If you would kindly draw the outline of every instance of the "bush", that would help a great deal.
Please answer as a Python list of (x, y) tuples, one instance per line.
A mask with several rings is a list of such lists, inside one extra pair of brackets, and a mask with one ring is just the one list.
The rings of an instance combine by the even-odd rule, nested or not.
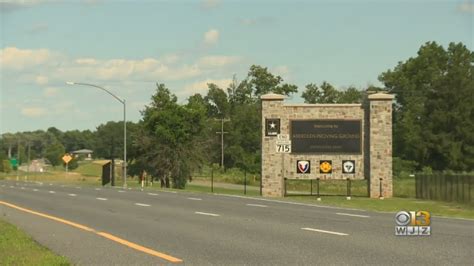
[(396, 178), (404, 179), (405, 178), (410, 178), (410, 174), (413, 174), (418, 166), (418, 163), (414, 161), (404, 160), (398, 157), (393, 157), (393, 176)]
[(3, 160), (2, 163), (2, 172), (9, 173), (12, 171), (12, 167), (9, 160)]

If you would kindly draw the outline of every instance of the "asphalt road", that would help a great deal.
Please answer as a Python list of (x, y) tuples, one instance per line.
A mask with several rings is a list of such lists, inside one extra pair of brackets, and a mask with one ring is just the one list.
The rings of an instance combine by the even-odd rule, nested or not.
[[(0, 181), (0, 216), (23, 229), (35, 239), (55, 252), (65, 256), (78, 265), (159, 265), (174, 264), (197, 265), (376, 265), (471, 265), (474, 260), (474, 220), (432, 218), (432, 236), (414, 237), (394, 236), (394, 214), (345, 209), (305, 204), (292, 204), (269, 199), (255, 199), (243, 197), (166, 191), (141, 191), (134, 189), (79, 187), (9, 181)], [(51, 217), (57, 217), (87, 227), (90, 231), (66, 224)], [(166, 255), (182, 260), (179, 264), (171, 262)], [(22, 210), (6, 205), (1, 202), (28, 209)]]

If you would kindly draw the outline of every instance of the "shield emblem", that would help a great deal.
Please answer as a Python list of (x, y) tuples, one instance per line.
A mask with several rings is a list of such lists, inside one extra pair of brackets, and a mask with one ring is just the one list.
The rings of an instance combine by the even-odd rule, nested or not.
[(310, 161), (308, 160), (298, 160), (297, 163), (297, 173), (304, 173), (302, 174), (310, 173)]

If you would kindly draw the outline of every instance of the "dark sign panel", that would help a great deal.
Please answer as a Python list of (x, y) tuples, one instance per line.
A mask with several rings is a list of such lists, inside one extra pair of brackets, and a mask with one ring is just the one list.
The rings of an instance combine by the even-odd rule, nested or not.
[(331, 174), (332, 172), (332, 161), (330, 160), (321, 160), (320, 163), (320, 173), (323, 174)]
[(292, 153), (307, 153), (330, 154), (334, 153), (355, 154), (361, 154), (362, 133), (361, 128), (361, 120), (291, 120), (291, 129)]
[(311, 173), (311, 165), (309, 160), (297, 160), (297, 173), (302, 174), (307, 174)]
[(280, 135), (280, 119), (265, 119), (265, 128), (266, 136), (277, 136), (279, 133)]

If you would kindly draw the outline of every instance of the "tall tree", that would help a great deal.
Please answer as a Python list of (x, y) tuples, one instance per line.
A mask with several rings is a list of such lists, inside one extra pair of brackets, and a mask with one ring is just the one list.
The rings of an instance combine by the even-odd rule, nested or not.
[(379, 78), (391, 92), (396, 95), (394, 131), (395, 154), (403, 159), (418, 161), (421, 166), (429, 166), (437, 170), (449, 169), (456, 170), (474, 170), (474, 95), (473, 70), (474, 54), (465, 45), (452, 43), (446, 49), (434, 42), (428, 42), (419, 49), (417, 56), (400, 63), (393, 69), (382, 73)]

